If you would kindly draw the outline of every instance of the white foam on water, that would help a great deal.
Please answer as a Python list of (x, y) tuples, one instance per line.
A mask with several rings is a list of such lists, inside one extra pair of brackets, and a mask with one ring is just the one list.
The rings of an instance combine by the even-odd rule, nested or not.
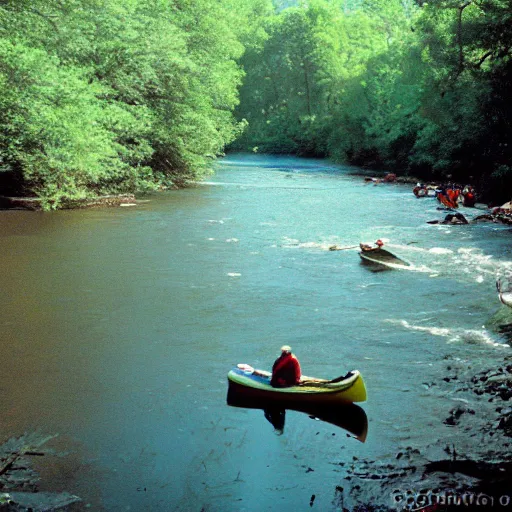
[(419, 247), (415, 245), (411, 244), (404, 245), (394, 244), (387, 244), (389, 248), (390, 247), (397, 248), (413, 252), (427, 252), (428, 250), (422, 247)]
[(416, 331), (427, 332), (433, 335), (438, 336), (448, 336), (450, 333), (450, 329), (445, 328), (441, 328), (433, 326), (425, 326), (411, 325), (408, 321), (404, 320), (392, 319), (388, 319), (387, 322), (400, 325), (407, 329)]
[(478, 266), (474, 269), (482, 273), (486, 274), (490, 274), (494, 275), (495, 274), (495, 270), (493, 269), (485, 269), (480, 266)]
[(298, 243), (297, 246), (299, 248), (322, 248), (323, 246), (323, 244), (316, 242), (300, 242), (302, 243)]
[(387, 262), (383, 262), (379, 261), (378, 264), (390, 268), (400, 270), (405, 270), (415, 272), (420, 272), (429, 273), (434, 271), (424, 265), (418, 266), (412, 265), (406, 265), (395, 263)]
[(489, 345), (493, 347), (497, 347), (507, 349), (511, 347), (506, 344), (496, 342), (489, 333), (488, 331), (484, 330), (462, 330), (460, 331), (454, 331), (454, 337), (449, 340), (448, 343), (458, 343), (462, 342), (466, 344), (479, 345)]
[(450, 333), (450, 329), (431, 326), (425, 326), (413, 325), (405, 320), (391, 319), (386, 320), (390, 323), (401, 325), (405, 328), (409, 330), (424, 332), (427, 332), (433, 335), (438, 336), (448, 336)]
[(296, 247), (299, 245), (300, 241), (297, 239), (286, 237), (284, 237), (281, 244), (282, 247)]
[(235, 272), (230, 272), (226, 274), (230, 277), (240, 277), (241, 275), (241, 273)]
[(409, 270), (418, 272), (429, 273), (433, 272), (433, 270), (428, 267), (424, 265), (418, 266), (413, 265), (410, 267), (404, 267)]
[(445, 248), (437, 247), (435, 247), (430, 249), (429, 248), (428, 252), (434, 254), (453, 254), (454, 252), (453, 250)]
[(457, 252), (460, 253), (467, 253), (465, 254), (471, 253), (477, 251), (477, 249), (475, 248), (469, 248), (465, 247), (463, 248), (459, 248)]
[(451, 400), (468, 404), (470, 403), (469, 400), (463, 398), (455, 397), (451, 397)]
[[(464, 279), (468, 279), (479, 284), (488, 285), (489, 279), (495, 280), (502, 273), (512, 270), (512, 261), (499, 261), (493, 258), (493, 255), (485, 254), (480, 248), (472, 247), (465, 247), (454, 250), (442, 247), (435, 247), (428, 249), (406, 246), (395, 246), (413, 252), (424, 252), (426, 260), (423, 266), (419, 267), (420, 271), (427, 271), (430, 267), (432, 274), (430, 277), (437, 277), (445, 274), (464, 276)], [(418, 256), (415, 261), (421, 260), (421, 256)]]
[(482, 330), (466, 329), (453, 329), (434, 326), (426, 326), (414, 325), (405, 320), (393, 319), (388, 319), (387, 322), (400, 325), (409, 330), (429, 333), (434, 336), (440, 336), (448, 338), (447, 343), (451, 344), (456, 343), (462, 343), (474, 345), (487, 345), (498, 348), (508, 349), (512, 348), (507, 344), (496, 342), (492, 335), (484, 327)]

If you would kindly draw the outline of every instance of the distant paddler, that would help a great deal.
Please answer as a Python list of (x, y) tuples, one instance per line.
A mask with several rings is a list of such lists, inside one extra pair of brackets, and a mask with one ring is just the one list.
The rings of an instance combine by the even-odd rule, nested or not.
[(378, 239), (375, 243), (375, 247), (372, 247), (372, 246), (368, 244), (360, 243), (360, 249), (364, 252), (378, 251), (382, 248), (384, 244), (381, 239)]

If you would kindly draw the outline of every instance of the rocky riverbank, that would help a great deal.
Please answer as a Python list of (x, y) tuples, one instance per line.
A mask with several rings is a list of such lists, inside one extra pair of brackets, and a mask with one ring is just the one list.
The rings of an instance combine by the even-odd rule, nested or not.
[(430, 392), (445, 396), (449, 394), (454, 406), (446, 410), (444, 422), (448, 435), (427, 446), (409, 446), (399, 451), (390, 460), (360, 461), (355, 458), (351, 463), (340, 464), (347, 466), (346, 487), (350, 490), (345, 501), (352, 503), (351, 512), (368, 512), (411, 511), (434, 512), (512, 510), (512, 462), (510, 456), (512, 436), (512, 356), (506, 356), (499, 367), (475, 372), (469, 362), (446, 361), (446, 377), (439, 382), (422, 384)]
[(70, 505), (82, 501), (79, 497), (64, 491), (60, 492), (42, 492), (39, 487), (40, 479), (39, 473), (33, 467), (32, 460), (49, 456), (56, 455), (54, 451), (45, 447), (46, 443), (57, 436), (51, 435), (47, 436), (39, 433), (30, 433), (17, 437), (9, 438), (0, 445), (0, 512), (48, 512), (56, 510), (67, 510)]

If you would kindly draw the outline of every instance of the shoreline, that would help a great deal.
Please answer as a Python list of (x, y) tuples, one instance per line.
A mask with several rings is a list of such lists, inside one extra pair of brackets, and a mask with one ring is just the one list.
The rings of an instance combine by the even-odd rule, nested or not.
[[(93, 197), (81, 199), (74, 199), (62, 200), (62, 207), (58, 209), (80, 209), (102, 207), (134, 206), (138, 203), (134, 194), (120, 194), (118, 195), (109, 195)], [(40, 211), (44, 210), (41, 199), (34, 197), (20, 197), (0, 196), (0, 210), (17, 210)]]
[(450, 393), (454, 403), (443, 422), (448, 429), (446, 437), (438, 439), (426, 446), (409, 446), (399, 451), (389, 460), (370, 461), (362, 460), (352, 464), (345, 480), (350, 487), (349, 501), (355, 503), (351, 511), (385, 511), (450, 512), (464, 510), (493, 511), (498, 510), (512, 510), (512, 461), (510, 455), (510, 448), (512, 444), (512, 355), (505, 355), (499, 368), (473, 370), (470, 365), (461, 368), (451, 364), (446, 367), (447, 376), (438, 383), (425, 384), (429, 389), (442, 388), (442, 393)]

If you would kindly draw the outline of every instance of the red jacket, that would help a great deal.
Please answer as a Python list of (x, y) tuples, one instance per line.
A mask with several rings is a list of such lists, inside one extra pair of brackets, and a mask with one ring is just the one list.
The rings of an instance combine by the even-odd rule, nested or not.
[(283, 353), (274, 363), (272, 369), (271, 385), (274, 387), (287, 387), (296, 385), (300, 382), (301, 374), (301, 370), (299, 362), (293, 354), (289, 353)]

